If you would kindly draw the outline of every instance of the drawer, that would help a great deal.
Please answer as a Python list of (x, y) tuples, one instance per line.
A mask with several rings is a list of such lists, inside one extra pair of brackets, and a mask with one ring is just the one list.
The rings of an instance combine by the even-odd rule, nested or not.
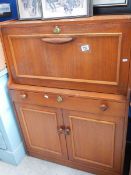
[(94, 113), (98, 114), (103, 115), (124, 116), (125, 110), (125, 102), (120, 102), (108, 100), (97, 98), (84, 97), (80, 96), (77, 94), (75, 95), (70, 93), (70, 94), (59, 93), (43, 92), (34, 92), (24, 91), (14, 90), (10, 90), (10, 94), (14, 102), (24, 103), (38, 105), (42, 106), (46, 106), (64, 109), (74, 110), (86, 112), (90, 113)]

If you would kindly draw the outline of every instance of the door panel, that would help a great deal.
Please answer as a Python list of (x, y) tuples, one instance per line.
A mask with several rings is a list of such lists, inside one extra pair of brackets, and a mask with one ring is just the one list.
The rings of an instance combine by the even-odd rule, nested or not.
[(57, 129), (61, 126), (63, 126), (63, 121), (61, 115), (61, 111), (53, 108), (47, 108), (35, 106), (28, 105), (16, 104), (15, 106), (16, 108), (20, 123), (27, 147), (29, 151), (36, 151), (41, 152), (47, 156), (52, 156), (58, 158), (62, 158), (67, 156), (66, 149), (65, 139), (63, 135), (59, 135), (57, 131)]
[[(122, 64), (121, 59), (122, 37), (123, 37), (122, 33), (85, 33), (83, 34), (63, 34), (56, 37), (56, 35), (11, 35), (8, 37), (9, 45), (11, 53), (10, 64), (14, 79), (16, 83), (36, 85), (52, 87), (58, 87), (63, 88), (63, 83), (66, 87), (66, 88), (107, 92), (111, 91), (115, 93), (120, 93), (117, 91), (121, 90), (123, 91), (124, 87), (120, 87), (123, 80), (120, 73), (121, 65)], [(126, 67), (128, 70), (128, 64), (125, 63)], [(97, 72), (94, 73), (94, 69), (96, 70), (97, 67)], [(59, 42), (62, 40), (63, 38), (63, 43)], [(65, 42), (66, 39), (69, 42)], [(50, 44), (50, 39), (52, 41)]]
[[(68, 43), (62, 44), (53, 43), (55, 44), (44, 42), (43, 39), (44, 37), (33, 36), (35, 37), (28, 36), (26, 37), (11, 37), (11, 41), (12, 51), (14, 54), (14, 60), (16, 75), (21, 77), (30, 78), (34, 78), (59, 79), (64, 80), (65, 78), (69, 81), (78, 81), (87, 82), (91, 80), (92, 83), (109, 84), (117, 84), (119, 79), (119, 66), (120, 60), (121, 38), (121, 34), (119, 33), (115, 35), (105, 34), (102, 35), (94, 34), (90, 35), (72, 36), (73, 40)], [(93, 70), (96, 65), (98, 69), (95, 75)], [(88, 47), (89, 51), (85, 49)], [(97, 81), (99, 82), (92, 82)]]
[(121, 163), (123, 136), (123, 126), (124, 120), (120, 117), (115, 117), (109, 116), (95, 115), (86, 113), (70, 111), (64, 111), (64, 118), (67, 128), (70, 128), (70, 135), (66, 136), (69, 155), (69, 159), (86, 165), (86, 164), (91, 166), (102, 167), (105, 169), (113, 169), (116, 171), (120, 172), (121, 170)]

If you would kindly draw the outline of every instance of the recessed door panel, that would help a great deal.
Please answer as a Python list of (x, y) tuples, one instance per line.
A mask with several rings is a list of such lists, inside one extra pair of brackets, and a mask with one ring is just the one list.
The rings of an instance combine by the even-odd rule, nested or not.
[[(72, 40), (68, 42), (70, 43), (61, 44), (44, 42), (42, 37), (21, 37), (15, 38), (15, 37), (11, 39), (12, 46), (12, 50), (14, 53), (14, 58), (15, 68), (17, 76), (21, 76), (25, 77), (30, 78), (30, 76), (34, 77), (43, 78), (53, 78), (57, 79), (61, 78), (61, 80), (67, 78), (67, 81), (86, 81), (90, 80), (95, 81), (104, 81), (103, 84), (110, 82), (117, 83), (119, 76), (118, 78), (117, 72), (119, 68), (118, 66), (120, 61), (120, 56), (121, 36), (120, 34), (114, 35), (116, 36), (110, 35), (100, 36), (97, 34), (92, 36), (72, 36)], [(97, 73), (94, 73), (94, 68), (97, 67)]]
[(122, 152), (121, 154), (123, 138), (123, 127), (122, 118), (120, 117), (116, 117), (96, 115), (86, 113), (70, 111), (65, 111), (64, 114), (64, 119), (66, 123), (67, 128), (70, 130), (70, 134), (66, 136), (68, 148), (69, 156), (70, 160), (81, 163), (83, 164), (92, 166), (93, 165), (97, 167), (102, 167), (109, 170), (113, 169), (116, 171), (120, 172), (121, 170), (121, 160)]
[[(95, 90), (106, 92), (110, 88), (115, 91), (120, 90), (121, 77), (120, 76), (121, 53), (122, 41), (122, 33), (92, 33), (88, 34), (84, 33), (85, 34), (77, 34), (59, 35), (59, 37), (54, 35), (32, 35), (22, 36), (18, 35), (14, 36), (13, 35), (9, 36), (9, 43), (12, 55), (11, 60), (12, 64), (11, 67), (14, 79), (17, 83), (45, 86), (58, 87), (62, 87), (63, 89), (63, 84), (65, 84), (66, 88), (88, 90), (97, 91)], [(103, 85), (100, 87), (98, 86)]]
[(21, 126), (22, 130), (22, 131), (24, 134), (25, 141), (27, 145), (28, 150), (30, 151), (34, 151), (41, 152), (47, 156), (47, 155), (58, 158), (66, 157), (65, 140), (64, 136), (59, 134), (57, 130), (63, 123), (62, 119), (60, 115), (60, 110), (53, 109), (34, 106), (28, 105), (15, 105), (17, 110)]

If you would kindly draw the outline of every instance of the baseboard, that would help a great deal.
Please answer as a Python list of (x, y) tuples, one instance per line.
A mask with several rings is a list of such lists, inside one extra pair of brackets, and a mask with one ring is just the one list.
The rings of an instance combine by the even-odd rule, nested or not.
[(24, 147), (22, 142), (21, 142), (16, 149), (11, 152), (12, 151), (4, 150), (0, 149), (0, 160), (14, 165), (18, 165), (25, 156), (25, 152)]

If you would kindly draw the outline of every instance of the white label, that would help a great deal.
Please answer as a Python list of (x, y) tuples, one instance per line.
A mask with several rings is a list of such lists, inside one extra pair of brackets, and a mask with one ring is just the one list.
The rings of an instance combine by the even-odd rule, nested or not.
[(128, 62), (128, 59), (127, 58), (123, 58), (122, 61), (123, 62)]
[(82, 45), (81, 47), (81, 51), (84, 52), (88, 52), (90, 50), (90, 46), (88, 45)]
[(48, 99), (50, 97), (48, 95), (44, 95), (44, 98)]
[(2, 14), (6, 12), (11, 12), (10, 4), (8, 3), (2, 3), (4, 4), (0, 4), (0, 14)]

